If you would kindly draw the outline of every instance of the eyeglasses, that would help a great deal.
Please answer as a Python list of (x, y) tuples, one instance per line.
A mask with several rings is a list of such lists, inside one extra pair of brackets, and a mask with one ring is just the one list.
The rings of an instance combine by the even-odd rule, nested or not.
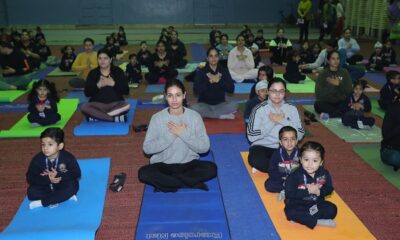
[(271, 89), (268, 91), (270, 94), (279, 95), (284, 95), (285, 94), (285, 90), (283, 89), (279, 90)]

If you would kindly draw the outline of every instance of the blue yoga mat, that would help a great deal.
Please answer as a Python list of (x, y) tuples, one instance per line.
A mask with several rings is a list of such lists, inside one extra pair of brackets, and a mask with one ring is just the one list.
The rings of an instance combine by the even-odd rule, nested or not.
[(0, 104), (0, 111), (1, 113), (14, 112), (27, 112), (28, 106), (28, 104), (20, 103), (9, 103), (7, 104)]
[(85, 95), (83, 90), (74, 90), (70, 91), (67, 95), (66, 98), (70, 99), (73, 98), (79, 99), (79, 104), (85, 103), (88, 102), (88, 98)]
[(151, 102), (153, 101), (149, 100), (145, 101), (145, 100), (143, 101), (139, 101), (137, 105), (137, 109), (163, 109), (167, 107), (167, 105), (165, 104), (157, 104), (159, 103), (155, 104)]
[(385, 75), (382, 73), (374, 73), (369, 72), (365, 73), (365, 74), (363, 78), (369, 80), (373, 81), (374, 82), (383, 86), (387, 81)]
[(252, 86), (254, 85), (254, 81), (253, 83), (235, 83), (235, 88), (234, 93), (237, 94), (250, 94)]
[(93, 122), (89, 122), (85, 119), (77, 126), (74, 129), (74, 136), (100, 136), (123, 135), (127, 135), (129, 132), (130, 125), (133, 120), (135, 109), (136, 111), (137, 100), (133, 99), (127, 99), (130, 104), (130, 109), (127, 115), (128, 117), (128, 121), (124, 123), (107, 122), (101, 121)]
[(191, 44), (192, 56), (192, 61), (190, 62), (201, 62), (205, 60), (206, 58), (206, 51), (203, 45), (197, 43), (193, 43)]
[(211, 148), (214, 154), (215, 163), (218, 165), (218, 176), (228, 220), (232, 239), (280, 239), (280, 238), (267, 212), (249, 175), (248, 175), (241, 156), (241, 151), (248, 151), (249, 145), (244, 134), (210, 134)]
[(286, 102), (287, 102), (294, 105), (310, 105), (314, 104), (315, 100), (315, 98), (313, 97), (305, 97), (301, 98), (297, 97), (289, 97), (291, 98), (286, 98)]
[(70, 201), (62, 202), (57, 208), (40, 208), (29, 210), (29, 201), (26, 197), (8, 227), (0, 234), (0, 240), (24, 240), (28, 239), (33, 240), (54, 240), (52, 239), (63, 240), (78, 239), (82, 240), (95, 239), (95, 234), (101, 222), (102, 215), (105, 198), (106, 188), (109, 173), (110, 163), (110, 158), (101, 158), (97, 159), (90, 159), (80, 160), (79, 164), (82, 172), (82, 176), (80, 182), (80, 189), (77, 194), (78, 202)]
[(54, 66), (47, 66), (46, 68), (39, 70), (30, 77), (33, 79), (42, 79), (46, 78), (49, 73), (53, 71), (56, 67)]
[[(149, 239), (153, 236), (160, 235), (165, 237), (157, 239), (215, 239), (230, 239), (229, 231), (221, 195), (218, 179), (215, 178), (207, 182), (210, 191), (205, 191), (193, 189), (182, 189), (175, 193), (170, 193), (154, 192), (152, 186), (146, 186), (143, 197), (140, 215), (137, 227), (136, 240)], [(201, 158), (202, 160), (213, 161), (211, 154)]]
[(163, 93), (164, 91), (164, 89), (165, 85), (163, 84), (151, 84), (153, 85), (148, 85), (145, 90), (145, 93)]

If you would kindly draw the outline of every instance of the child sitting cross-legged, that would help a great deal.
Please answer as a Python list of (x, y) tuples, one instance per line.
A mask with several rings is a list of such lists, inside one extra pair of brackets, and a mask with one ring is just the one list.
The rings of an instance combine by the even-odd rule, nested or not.
[(48, 128), (42, 132), (40, 137), (41, 141), (41, 152), (35, 155), (30, 164), (26, 176), (29, 186), (27, 190), (27, 196), (30, 201), (29, 208), (32, 209), (39, 207), (58, 206), (56, 205), (69, 199), (74, 201), (78, 200), (76, 196), (79, 188), (79, 179), (81, 176), (81, 170), (75, 157), (64, 149), (64, 132), (59, 128)]
[(290, 126), (286, 126), (280, 129), (279, 134), (280, 147), (276, 150), (274, 152), (270, 160), (269, 171), (268, 170), (269, 177), (265, 183), (265, 188), (268, 192), (279, 193), (278, 198), (279, 201), (283, 199), (285, 194), (284, 190), (284, 182), (290, 173), (299, 167), (299, 150), (297, 146), (298, 141), (297, 138), (297, 130)]

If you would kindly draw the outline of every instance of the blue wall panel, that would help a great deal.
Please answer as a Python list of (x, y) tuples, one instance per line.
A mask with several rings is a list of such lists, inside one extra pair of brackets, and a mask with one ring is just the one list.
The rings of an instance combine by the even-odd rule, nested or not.
[[(0, 0), (0, 3), (6, 2), (7, 9), (3, 10), (8, 14), (8, 22), (10, 25), (15, 24), (148, 24), (162, 24), (183, 23), (187, 24), (234, 23), (278, 23), (281, 18), (279, 12), (281, 9), (287, 16), (291, 11), (291, 4), (294, 8), (293, 10), (295, 14), (298, 0), (113, 0), (36, 0), (32, 1), (24, 0)], [(5, 21), (4, 17), (0, 17), (0, 24)], [(3, 16), (1, 9), (0, 15)]]
[(6, 8), (6, 0), (0, 0), (0, 26), (6, 25), (8, 24), (8, 20)]

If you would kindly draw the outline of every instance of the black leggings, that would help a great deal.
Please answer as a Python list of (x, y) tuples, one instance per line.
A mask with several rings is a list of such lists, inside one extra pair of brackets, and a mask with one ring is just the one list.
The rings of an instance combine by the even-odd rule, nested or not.
[(61, 118), (60, 114), (56, 113), (51, 114), (47, 114), (44, 118), (39, 116), (39, 115), (29, 113), (27, 117), (29, 122), (32, 123), (36, 123), (42, 126), (45, 126), (57, 123)]
[(205, 181), (211, 180), (217, 176), (217, 167), (215, 163), (207, 161), (193, 160), (189, 162), (182, 164), (174, 164), (156, 163), (147, 165), (140, 168), (138, 172), (138, 177), (140, 182), (154, 186), (157, 189), (163, 192), (176, 192), (180, 188), (186, 187), (191, 188), (198, 188), (203, 185)]
[(270, 159), (273, 153), (276, 149), (272, 148), (270, 148), (258, 145), (255, 145), (250, 147), (248, 161), (250, 165), (260, 171), (264, 172), (268, 172)]
[(341, 117), (343, 114), (342, 110), (343, 104), (343, 102), (340, 102), (332, 103), (320, 101), (316, 101), (314, 104), (315, 111), (318, 113), (328, 113), (331, 118)]

